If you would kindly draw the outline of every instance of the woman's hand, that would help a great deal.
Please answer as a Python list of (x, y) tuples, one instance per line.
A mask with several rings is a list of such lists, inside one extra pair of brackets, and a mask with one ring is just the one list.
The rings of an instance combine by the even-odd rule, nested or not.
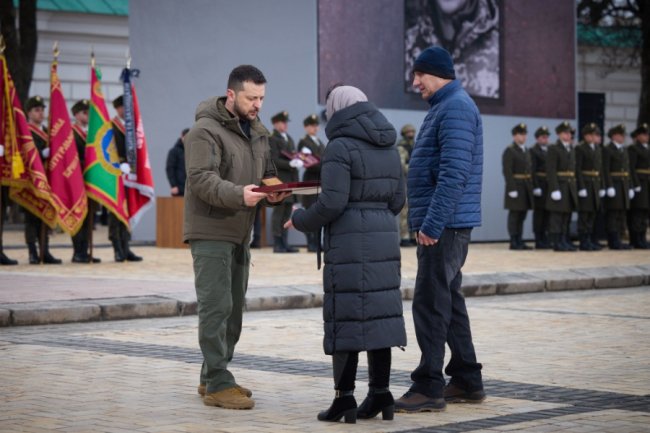
[(284, 229), (289, 229), (294, 227), (291, 219), (290, 219), (283, 225)]

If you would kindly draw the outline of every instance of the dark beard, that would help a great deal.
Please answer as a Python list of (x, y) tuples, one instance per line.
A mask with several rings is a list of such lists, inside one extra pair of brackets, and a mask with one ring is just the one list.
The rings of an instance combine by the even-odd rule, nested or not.
[(236, 101), (234, 101), (233, 108), (235, 112), (234, 114), (241, 120), (248, 121), (252, 120), (248, 118), (247, 112), (241, 110)]

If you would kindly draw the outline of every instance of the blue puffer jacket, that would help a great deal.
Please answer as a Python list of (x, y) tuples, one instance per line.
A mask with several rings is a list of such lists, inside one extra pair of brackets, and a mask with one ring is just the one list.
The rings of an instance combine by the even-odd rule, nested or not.
[(483, 149), (482, 122), (477, 106), (465, 91), (458, 80), (454, 80), (433, 94), (429, 100), (431, 107), (420, 129), (409, 164), (408, 181), (409, 223), (411, 232), (420, 231), (433, 239), (439, 239), (444, 228), (467, 228), (479, 226), (481, 222), (481, 204)]

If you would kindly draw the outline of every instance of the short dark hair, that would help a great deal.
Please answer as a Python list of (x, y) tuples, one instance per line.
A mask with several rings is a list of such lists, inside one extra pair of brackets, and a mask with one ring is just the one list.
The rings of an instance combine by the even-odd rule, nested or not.
[(229, 76), (227, 88), (236, 91), (243, 90), (243, 82), (249, 81), (259, 85), (264, 84), (267, 82), (262, 72), (254, 66), (250, 65), (240, 65), (232, 70)]

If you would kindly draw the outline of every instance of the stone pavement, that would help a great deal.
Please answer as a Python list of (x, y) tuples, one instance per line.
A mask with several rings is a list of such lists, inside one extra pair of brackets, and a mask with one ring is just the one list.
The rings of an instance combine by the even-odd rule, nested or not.
[[(330, 357), (323, 355), (321, 310), (316, 308), (285, 311), (257, 311), (245, 313), (243, 334), (231, 366), (239, 383), (253, 390), (256, 408), (243, 412), (204, 406), (196, 391), (201, 359), (197, 341), (196, 316), (1, 328), (0, 333), (0, 432), (257, 432), (372, 432), (385, 431), (416, 432), (605, 432), (630, 433), (650, 431), (650, 338), (650, 286), (628, 288), (536, 293), (511, 296), (472, 297), (467, 300), (478, 357), (482, 365), (488, 399), (481, 405), (450, 405), (443, 413), (396, 414), (394, 421), (361, 420), (355, 425), (322, 423), (316, 420), (317, 411), (327, 408), (333, 397)], [(412, 325), (411, 306), (409, 301), (404, 304), (409, 343), (405, 351), (393, 350), (392, 391), (397, 397), (407, 390), (410, 371), (418, 364), (419, 354)], [(356, 397), (359, 403), (367, 391), (367, 373), (365, 357), (361, 355)]]
[[(64, 234), (52, 235), (53, 254), (65, 261), (63, 265), (27, 265), (27, 250), (21, 244), (22, 232), (7, 231), (4, 238), (7, 255), (20, 261), (20, 266), (0, 266), (0, 326), (25, 325), (186, 315), (196, 313), (196, 300), (193, 285), (192, 259), (188, 249), (163, 249), (150, 246), (137, 246), (132, 249), (145, 259), (139, 263), (117, 263), (113, 261), (112, 250), (106, 243), (106, 228), (99, 225), (94, 237), (99, 244), (94, 254), (103, 260), (101, 264), (85, 265), (71, 263), (70, 238)], [(650, 284), (650, 252), (641, 250), (562, 253), (547, 251), (510, 251), (505, 243), (471, 244), (464, 271), (463, 290), (466, 296), (472, 296), (637, 286)], [(321, 272), (316, 269), (315, 255), (306, 252), (304, 248), (297, 254), (273, 254), (271, 248), (251, 251), (252, 263), (247, 305), (248, 311), (277, 309), (319, 307), (322, 303)], [(417, 267), (415, 248), (402, 248), (402, 288), (405, 300), (411, 299)]]

